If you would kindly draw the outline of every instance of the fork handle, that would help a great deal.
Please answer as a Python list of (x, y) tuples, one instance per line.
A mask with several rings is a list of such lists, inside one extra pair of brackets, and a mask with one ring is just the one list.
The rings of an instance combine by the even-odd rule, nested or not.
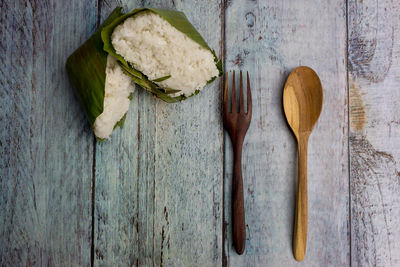
[(234, 168), (233, 172), (232, 193), (232, 212), (233, 234), (233, 238), (234, 244), (236, 251), (239, 255), (244, 253), (245, 245), (245, 239), (246, 235), (245, 226), (244, 198), (243, 187), (243, 183), (241, 166), (242, 152), (242, 142), (240, 142), (235, 145), (234, 154)]

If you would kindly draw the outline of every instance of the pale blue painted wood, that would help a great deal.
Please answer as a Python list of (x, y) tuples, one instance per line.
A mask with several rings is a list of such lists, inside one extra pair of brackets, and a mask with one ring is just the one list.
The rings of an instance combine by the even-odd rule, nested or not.
[[(108, 266), (116, 264), (122, 266), (152, 266), (154, 259), (153, 249), (154, 201), (153, 192), (154, 170), (152, 166), (154, 157), (154, 140), (151, 133), (155, 132), (154, 106), (150, 101), (154, 101), (151, 96), (137, 86), (128, 112), (123, 129), (117, 129), (111, 137), (111, 141), (106, 141), (96, 145), (96, 168), (95, 177), (96, 181), (95, 192), (95, 221), (94, 244), (95, 249), (94, 266)], [(108, 5), (104, 4), (100, 6), (101, 20), (104, 20), (115, 7), (122, 6), (127, 12), (139, 3), (131, 0), (128, 8), (125, 3), (119, 1)]]
[[(165, 266), (219, 266), (222, 261), (222, 171), (223, 140), (220, 112), (220, 97), (219, 82), (217, 81), (203, 90), (199, 95), (177, 104), (168, 104), (156, 99), (138, 87), (136, 91), (122, 131), (118, 130), (113, 134), (111, 142), (104, 142), (96, 145), (95, 228), (95, 265), (116, 265)], [(184, 12), (210, 45), (219, 54), (221, 36), (220, 1), (191, 1), (187, 2), (179, 1), (120, 1), (119, 3), (105, 4), (100, 8), (103, 20), (114, 7), (123, 4), (125, 11), (144, 6), (178, 9)]]
[(400, 145), (400, 92), (399, 88), (400, 80), (400, 51), (399, 47), (400, 37), (400, 6), (398, 1), (380, 1), (372, 0), (356, 1), (350, 0), (348, 6), (349, 36), (349, 79), (350, 101), (350, 128), (351, 196), (351, 227), (352, 263), (356, 266), (400, 266)]
[[(156, 223), (156, 255), (160, 253), (160, 258), (166, 266), (213, 266), (220, 265), (222, 261), (222, 252), (223, 170), (223, 137), (219, 79), (204, 89), (200, 94), (185, 101), (178, 105), (170, 105), (158, 100), (156, 108), (156, 166), (155, 170), (156, 184), (156, 211), (155, 215)], [(172, 1), (168, 4), (163, 1), (158, 1), (159, 5), (166, 8), (175, 8), (185, 13), (188, 18), (203, 36), (213, 50), (220, 56), (221, 34), (220, 1), (195, 1)], [(148, 6), (155, 1), (148, 1)], [(165, 232), (163, 242), (163, 228)]]
[(94, 30), (97, 16), (96, 1), (1, 1), (0, 32), (0, 56), (1, 60), (0, 75), (0, 243), (0, 266), (7, 266), (86, 266), (90, 265), (91, 223), (91, 186), (93, 147), (93, 138), (92, 133), (68, 83), (65, 68), (66, 57), (82, 43)]
[[(63, 2), (62, 1), (0, 1), (0, 56), (2, 64), (0, 74), (0, 265), (71, 266), (90, 266), (92, 231), (91, 203), (94, 204), (94, 265), (239, 266), (350, 265), (375, 266), (397, 266), (400, 262), (398, 226), (400, 222), (398, 185), (400, 152), (395, 144), (399, 143), (398, 78), (398, 53), (399, 5), (391, 1), (348, 1), (348, 23), (349, 84), (346, 80), (346, 2), (342, 1), (323, 4), (316, 1), (293, 2), (241, 1), (100, 1), (92, 0)], [(183, 10), (218, 55), (224, 48), (226, 68), (250, 70), (253, 90), (253, 121), (244, 145), (243, 173), (245, 185), (247, 240), (245, 256), (237, 256), (232, 247), (230, 220), (230, 196), (232, 159), (230, 141), (223, 133), (220, 115), (221, 97), (218, 80), (199, 95), (179, 104), (165, 104), (137, 87), (123, 130), (118, 129), (109, 141), (93, 144), (93, 135), (67, 80), (64, 66), (66, 57), (94, 32), (98, 19), (103, 20), (116, 5), (123, 5), (126, 11), (144, 5)], [(325, 95), (323, 113), (310, 139), (309, 156), (309, 229), (307, 259), (298, 265), (292, 257), (291, 246), (296, 165), (295, 142), (284, 120), (281, 103), (284, 80), (291, 69), (300, 64), (312, 66), (321, 77)], [(222, 40), (221, 29), (225, 23), (226, 41)], [(349, 193), (351, 193), (351, 214), (349, 214)], [(94, 199), (92, 203), (92, 177), (94, 184)], [(348, 120), (350, 124), (350, 139), (348, 139)]]
[[(228, 266), (345, 266), (350, 264), (349, 220), (348, 151), (346, 65), (346, 1), (321, 2), (317, 1), (228, 1), (226, 5), (226, 70), (246, 70), (250, 72), (253, 101), (253, 118), (243, 146), (243, 170), (247, 237), (245, 254), (238, 257), (232, 245), (230, 201), (232, 166), (232, 152), (229, 137), (225, 139), (226, 148), (225, 153), (225, 222), (228, 226), (226, 234), (225, 251)], [(297, 177), (297, 151), (295, 139), (286, 123), (282, 107), (282, 93), (285, 80), (290, 71), (300, 65), (307, 65), (313, 68), (320, 76), (324, 90), (324, 103), (321, 116), (310, 138), (308, 153), (308, 236), (306, 260), (297, 264), (292, 255), (292, 242), (295, 184)]]

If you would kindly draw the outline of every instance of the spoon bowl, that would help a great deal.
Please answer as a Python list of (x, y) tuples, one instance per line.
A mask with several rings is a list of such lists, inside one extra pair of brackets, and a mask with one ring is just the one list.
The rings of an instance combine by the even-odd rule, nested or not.
[(318, 119), (322, 109), (323, 95), (322, 85), (318, 76), (311, 68), (304, 66), (300, 66), (293, 70), (288, 77), (284, 88), (283, 99), (284, 111), (288, 122), (297, 139), (298, 139), (301, 134), (311, 133), (312, 130)]
[(298, 180), (294, 229), (293, 246), (293, 250), (294, 256), (297, 261), (301, 261), (305, 258), (307, 235), (307, 218), (308, 214), (307, 207), (307, 149), (308, 139), (321, 113), (323, 100), (323, 92), (321, 83), (319, 77), (311, 68), (304, 66), (300, 66), (292, 71), (286, 81), (283, 94), (283, 103), (285, 115), (290, 126), (298, 142)]

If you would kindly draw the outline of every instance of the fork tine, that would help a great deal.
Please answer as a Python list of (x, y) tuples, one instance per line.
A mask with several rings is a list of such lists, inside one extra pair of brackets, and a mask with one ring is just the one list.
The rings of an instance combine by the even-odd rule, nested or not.
[(236, 103), (236, 97), (235, 80), (235, 71), (233, 71), (233, 75), (232, 90), (231, 100), (232, 104), (232, 113), (236, 113), (237, 112)]
[(244, 101), (243, 90), (243, 84), (242, 71), (240, 71), (240, 88), (239, 105), (239, 112), (241, 113), (245, 113)]
[(250, 83), (249, 74), (247, 70), (247, 113), (250, 117), (252, 113), (252, 101), (251, 92)]
[(226, 72), (225, 83), (224, 95), (223, 102), (224, 108), (223, 106), (224, 110), (224, 112), (226, 115), (229, 111), (228, 96), (228, 89), (229, 91), (228, 83), (229, 79), (228, 78), (228, 72)]

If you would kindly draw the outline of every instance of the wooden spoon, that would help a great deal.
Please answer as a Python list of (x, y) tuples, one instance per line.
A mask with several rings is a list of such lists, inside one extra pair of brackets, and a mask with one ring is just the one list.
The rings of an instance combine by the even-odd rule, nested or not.
[(283, 93), (283, 101), (284, 111), (288, 122), (298, 142), (298, 177), (297, 198), (295, 216), (293, 248), (294, 257), (297, 261), (301, 261), (305, 258), (307, 235), (307, 149), (308, 139), (314, 126), (318, 119), (322, 109), (323, 97), (323, 92), (320, 80), (316, 73), (310, 67), (300, 66), (293, 70), (287, 79)]

